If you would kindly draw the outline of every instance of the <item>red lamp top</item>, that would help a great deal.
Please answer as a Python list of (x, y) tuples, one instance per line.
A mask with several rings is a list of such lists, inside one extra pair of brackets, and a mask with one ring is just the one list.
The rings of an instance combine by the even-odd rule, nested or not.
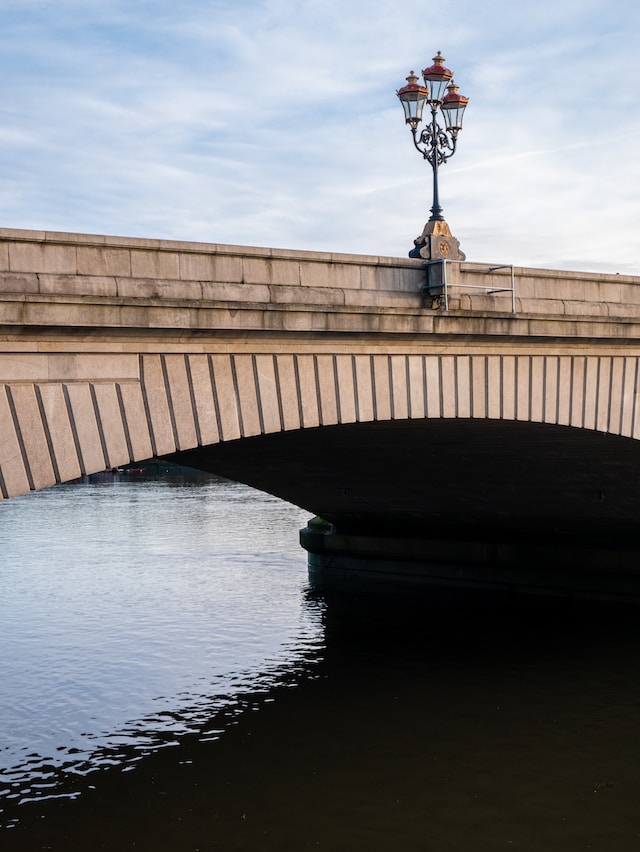
[(443, 98), (442, 107), (444, 109), (457, 109), (461, 107), (466, 107), (469, 101), (469, 98), (463, 95), (459, 94), (459, 87), (452, 81), (447, 88), (447, 95)]
[(412, 95), (421, 96), (426, 98), (428, 94), (428, 90), (417, 82), (418, 78), (412, 70), (407, 78), (407, 84), (396, 91), (401, 100), (403, 95)]
[(426, 85), (429, 81), (434, 82), (443, 82), (447, 83), (453, 78), (453, 72), (444, 66), (444, 62), (445, 60), (440, 51), (438, 51), (436, 56), (432, 60), (434, 64), (422, 71), (423, 76)]

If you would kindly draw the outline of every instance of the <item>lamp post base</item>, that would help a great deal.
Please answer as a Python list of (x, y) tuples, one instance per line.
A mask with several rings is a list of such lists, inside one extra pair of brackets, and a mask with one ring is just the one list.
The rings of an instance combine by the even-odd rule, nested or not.
[(443, 220), (429, 220), (426, 224), (421, 235), (414, 242), (415, 248), (409, 252), (409, 257), (427, 260), (453, 260), (462, 261), (466, 259), (466, 255), (460, 249), (459, 241), (451, 234), (448, 224)]

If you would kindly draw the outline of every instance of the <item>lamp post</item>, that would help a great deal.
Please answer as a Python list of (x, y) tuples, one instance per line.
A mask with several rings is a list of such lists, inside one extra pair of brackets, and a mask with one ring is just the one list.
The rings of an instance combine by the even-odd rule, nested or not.
[[(410, 126), (415, 147), (430, 164), (433, 172), (433, 201), (430, 218), (426, 224), (421, 235), (414, 241), (415, 247), (409, 253), (409, 257), (421, 257), (427, 260), (445, 259), (464, 260), (465, 256), (460, 250), (458, 240), (452, 236), (439, 202), (438, 183), (438, 170), (456, 151), (458, 134), (462, 128), (462, 118), (469, 99), (460, 94), (453, 78), (453, 72), (444, 66), (445, 59), (439, 50), (433, 61), (433, 65), (422, 71), (424, 85), (420, 84), (414, 71), (406, 79), (408, 83), (396, 92), (404, 110), (406, 123)], [(419, 131), (425, 104), (429, 106), (431, 117), (430, 121), (426, 121), (423, 129)], [(438, 122), (438, 111), (444, 121), (444, 129)]]

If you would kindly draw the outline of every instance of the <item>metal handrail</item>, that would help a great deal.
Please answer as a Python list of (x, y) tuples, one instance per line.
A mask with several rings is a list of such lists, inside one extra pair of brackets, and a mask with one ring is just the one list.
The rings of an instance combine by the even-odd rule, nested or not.
[(448, 290), (452, 288), (477, 290), (484, 291), (486, 295), (505, 292), (511, 292), (511, 313), (515, 315), (516, 311), (515, 302), (515, 277), (513, 264), (502, 264), (488, 267), (483, 271), (492, 272), (502, 269), (510, 269), (510, 274), (511, 286), (502, 288), (488, 288), (482, 285), (473, 285), (467, 284), (449, 283), (447, 279), (446, 269), (447, 263), (460, 263), (464, 261), (456, 261), (443, 258), (433, 260), (425, 261), (423, 265), (429, 267), (439, 263), (442, 267), (442, 281), (436, 284), (431, 284), (427, 283), (422, 289), (428, 291), (437, 289), (442, 290), (444, 311), (448, 311)]

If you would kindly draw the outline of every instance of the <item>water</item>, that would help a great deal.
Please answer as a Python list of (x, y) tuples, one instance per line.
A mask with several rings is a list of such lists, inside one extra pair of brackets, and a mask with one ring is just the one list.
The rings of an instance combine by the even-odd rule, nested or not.
[(296, 508), (232, 482), (171, 476), (146, 479), (120, 476), (86, 484), (61, 486), (0, 504), (0, 805), (5, 828), (0, 832), (2, 850), (296, 850), (316, 848), (335, 850), (628, 850), (640, 848), (640, 694), (638, 683), (640, 632), (635, 611), (567, 606), (527, 610), (433, 603), (424, 599), (327, 597), (308, 589), (304, 554), (297, 545), (297, 532), (309, 517)]

